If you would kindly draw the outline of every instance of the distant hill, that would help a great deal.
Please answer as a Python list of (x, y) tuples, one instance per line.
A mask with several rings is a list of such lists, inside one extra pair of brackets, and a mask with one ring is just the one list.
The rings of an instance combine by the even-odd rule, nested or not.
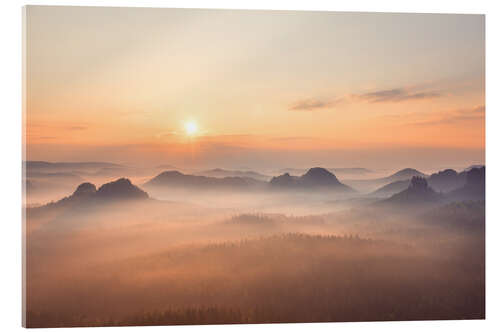
[(410, 206), (426, 204), (432, 204), (440, 202), (444, 199), (444, 196), (438, 193), (431, 188), (428, 184), (426, 179), (418, 176), (413, 176), (408, 187), (408, 188), (400, 192), (393, 195), (389, 198), (378, 202), (380, 203), (397, 206)]
[[(471, 169), (465, 174), (466, 178), (465, 184), (461, 187), (444, 194), (436, 192), (433, 188), (429, 186), (428, 182), (425, 178), (417, 176), (412, 178), (407, 189), (393, 195), (390, 198), (377, 202), (377, 204), (398, 206), (403, 207), (411, 205), (434, 204), (446, 202), (473, 200), (480, 201), (485, 199), (485, 167)], [(442, 172), (435, 174), (434, 181), (438, 179), (442, 180), (444, 184), (450, 185), (446, 180), (450, 179), (455, 179), (460, 175), (453, 171), (447, 170)]]
[(404, 180), (408, 180), (415, 176), (420, 177), (425, 177), (427, 176), (423, 173), (415, 169), (409, 168), (405, 168), (387, 177), (380, 178), (379, 181), (382, 182), (388, 182), (388, 183), (396, 181)]
[(79, 175), (65, 170), (60, 171), (54, 170), (44, 170), (27, 168), (25, 175), (25, 179), (27, 184), (26, 189), (26, 193), (30, 199), (38, 200), (47, 193), (62, 195), (67, 193), (79, 184), (86, 180)]
[[(361, 191), (370, 192), (379, 190), (381, 186), (387, 185), (395, 182), (407, 180), (408, 182), (413, 176), (424, 177), (428, 177), (425, 174), (415, 169), (409, 168), (405, 168), (394, 173), (386, 177), (377, 178), (371, 179), (343, 179), (344, 183)], [(393, 186), (396, 187), (401, 185), (401, 183)], [(385, 193), (389, 189), (384, 189)]]
[(144, 184), (144, 188), (150, 188), (154, 189), (163, 188), (177, 188), (203, 190), (220, 190), (224, 189), (231, 190), (240, 190), (265, 189), (268, 187), (276, 189), (292, 189), (296, 190), (323, 189), (335, 190), (345, 192), (350, 192), (354, 190), (338, 181), (334, 174), (323, 168), (311, 168), (306, 173), (299, 177), (292, 176), (285, 174), (273, 178), (268, 182), (257, 180), (251, 177), (222, 177), (224, 178), (184, 174), (178, 171), (166, 171), (153, 178)]
[(274, 187), (286, 188), (287, 187), (298, 186), (298, 182), (300, 178), (301, 177), (295, 176), (293, 176), (288, 173), (287, 173), (282, 174), (282, 175), (274, 177), (270, 180), (270, 185)]
[(72, 187), (80, 183), (84, 182), (84, 179), (78, 175), (70, 172), (39, 172), (27, 170), (26, 175), (26, 180), (31, 182), (30, 190), (36, 189), (41, 190), (48, 190), (56, 188), (67, 187), (68, 185)]
[(55, 171), (68, 170), (95, 169), (106, 168), (118, 168), (123, 166), (118, 164), (102, 162), (57, 162), (35, 161), (31, 161), (29, 160), (24, 162), (24, 166), (28, 169), (36, 170), (51, 170)]
[(466, 172), (466, 181), (464, 186), (449, 192), (447, 196), (449, 200), (459, 201), (464, 200), (485, 200), (485, 166), (478, 168), (474, 168)]
[(41, 207), (39, 208), (55, 206), (64, 206), (78, 204), (94, 204), (128, 200), (141, 200), (148, 199), (149, 195), (138, 187), (132, 184), (129, 179), (122, 178), (115, 181), (103, 184), (98, 190), (94, 184), (86, 182), (79, 185), (73, 193), (73, 194), (58, 201)]
[(481, 164), (477, 164), (479, 165), (472, 165), (464, 169), (464, 172), (467, 172), (471, 170), (477, 168), (481, 168), (485, 166)]
[(445, 169), (447, 170), (440, 171), (429, 176), (427, 180), (430, 186), (434, 189), (441, 192), (447, 192), (461, 187), (465, 184), (466, 180), (466, 172), (457, 173), (454, 169)]
[(337, 178), (334, 174), (327, 170), (319, 167), (315, 167), (310, 169), (303, 175), (299, 178), (299, 182), (300, 182), (302, 186), (313, 187), (334, 186), (345, 187)]
[(270, 182), (270, 187), (277, 189), (297, 189), (301, 190), (318, 189), (325, 189), (343, 192), (354, 192), (354, 190), (348, 186), (340, 182), (334, 174), (324, 168), (315, 167), (310, 169), (304, 174), (301, 176), (292, 176), (288, 173), (272, 178)]
[(65, 181), (78, 181), (82, 182), (83, 178), (78, 175), (74, 174), (70, 172), (39, 172), (28, 170), (27, 170), (26, 174), (27, 178), (43, 179), (47, 179)]
[(244, 177), (227, 177), (221, 178), (184, 174), (178, 171), (165, 171), (150, 180), (144, 184), (144, 187), (149, 188), (178, 188), (204, 190), (219, 190), (223, 189), (232, 190), (236, 190), (249, 189), (254, 187), (265, 186), (266, 183), (252, 178)]
[(404, 190), (409, 187), (410, 181), (411, 180), (402, 180), (398, 181), (395, 181), (386, 185), (383, 186), (371, 193), (370, 192), (370, 196), (390, 196)]
[[(33, 175), (39, 178), (46, 175), (48, 176), (44, 178), (51, 176), (54, 181), (58, 174), (72, 174), (81, 177), (79, 181), (80, 182), (87, 180), (99, 178), (106, 179), (114, 179), (124, 177), (142, 177), (149, 176), (153, 173), (159, 171), (153, 167), (132, 166), (103, 162), (57, 162), (35, 161), (24, 161), (24, 167), (28, 176)], [(162, 170), (174, 168), (170, 166), (165, 165), (159, 166)]]
[[(130, 176), (131, 172), (130, 168), (118, 164), (102, 162), (57, 162), (35, 161), (25, 161), (23, 165), (29, 178), (44, 178), (48, 180), (49, 176), (51, 181), (60, 180), (69, 180), (62, 178), (67, 178), (70, 174), (76, 177), (83, 177), (83, 178), (92, 177), (124, 177), (125, 175)], [(83, 181), (83, 179), (79, 178), (78, 181)]]
[(218, 168), (202, 171), (196, 174), (197, 175), (212, 177), (222, 178), (229, 177), (234, 177), (251, 178), (262, 181), (268, 181), (272, 177), (265, 175), (261, 174), (257, 172), (251, 171), (229, 170)]
[[(338, 175), (347, 176), (363, 175), (368, 174), (373, 172), (374, 171), (364, 168), (355, 167), (353, 168), (325, 168), (330, 172)], [(292, 175), (300, 175), (306, 173), (308, 169), (288, 168), (283, 168), (285, 169), (281, 169), (278, 171), (281, 175), (282, 174), (288, 173)]]
[(121, 178), (116, 181), (104, 184), (95, 192), (96, 197), (100, 199), (113, 200), (136, 199), (146, 199), (149, 197), (147, 193), (136, 186), (132, 184), (130, 180), (125, 178)]
[[(465, 184), (466, 174), (465, 172), (458, 173), (452, 169), (446, 169), (433, 174), (432, 174), (426, 178), (428, 185), (433, 189), (439, 192), (447, 192), (461, 187)], [(379, 188), (373, 192), (370, 193), (370, 196), (390, 196), (406, 189), (410, 183), (410, 179), (406, 179), (392, 182)], [(391, 176), (404, 177), (409, 174), (419, 172), (415, 170), (413, 171), (408, 171), (397, 175), (397, 173)]]

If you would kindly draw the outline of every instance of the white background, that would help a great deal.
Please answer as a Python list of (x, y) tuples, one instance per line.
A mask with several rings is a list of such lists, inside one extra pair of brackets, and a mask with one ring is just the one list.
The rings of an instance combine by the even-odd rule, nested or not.
[[(21, 325), (21, 26), (21, 7), (26, 4), (38, 5), (76, 5), (166, 7), (208, 8), (274, 9), (349, 11), (446, 13), (473, 13), (486, 14), (486, 70), (487, 202), (487, 273), (486, 320), (466, 321), (441, 321), (353, 323), (297, 324), (198, 326), (134, 328), (92, 328), (92, 332), (101, 331), (109, 332), (118, 330), (159, 332), (167, 329), (174, 332), (243, 332), (285, 330), (293, 332), (308, 330), (323, 332), (334, 330), (341, 332), (369, 331), (374, 332), (442, 332), (451, 331), (455, 333), (475, 330), (479, 332), (500, 331), (500, 278), (499, 261), (500, 245), (498, 199), (500, 184), (500, 160), (499, 156), (500, 132), (499, 126), (500, 62), (500, 14), (498, 1), (420, 0), (416, 1), (386, 0), (354, 0), (338, 2), (325, 0), (299, 0), (276, 1), (270, 0), (210, 1), (142, 1), (138, 0), (120, 1), (31, 1), (3, 0), (1, 5), (0, 32), (0, 142), (1, 146), (0, 155), (0, 238), (0, 326), (6, 331), (22, 330)], [(69, 329), (58, 329), (57, 332), (64, 332)]]

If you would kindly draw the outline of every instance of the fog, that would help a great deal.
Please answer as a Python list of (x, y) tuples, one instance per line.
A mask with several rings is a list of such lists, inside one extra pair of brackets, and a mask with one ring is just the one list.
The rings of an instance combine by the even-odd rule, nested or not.
[[(216, 190), (170, 187), (148, 191), (149, 199), (99, 199), (71, 190), (68, 183), (67, 199), (51, 198), (52, 204), (27, 209), (26, 226), (27, 326), (34, 327), (183, 324), (290, 322), (484, 318), (484, 201), (445, 202), (438, 205), (395, 207), (384, 204), (381, 198), (366, 198), (361, 192), (342, 194), (321, 190), (288, 191), (263, 188), (246, 191), (226, 189)], [(146, 183), (140, 176), (133, 182), (139, 185)]]

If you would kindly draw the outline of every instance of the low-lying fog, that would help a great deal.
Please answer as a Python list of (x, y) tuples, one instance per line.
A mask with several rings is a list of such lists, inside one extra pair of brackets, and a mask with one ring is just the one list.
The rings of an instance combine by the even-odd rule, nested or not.
[[(150, 199), (87, 200), (87, 194), (54, 204), (28, 209), (26, 215), (27, 325), (32, 327), (122, 325), (290, 322), (484, 318), (484, 201), (465, 201), (410, 207), (396, 207), (380, 204), (380, 198), (371, 198), (359, 193), (336, 194), (325, 191), (272, 191), (261, 189), (243, 191), (166, 188), (147, 191)], [(28, 191), (27, 203), (42, 202), (42, 196), (54, 202), (76, 190), (74, 186), (63, 195), (55, 197), (52, 189), (35, 194)], [(129, 178), (141, 188), (151, 177), (139, 174)], [(97, 175), (93, 177), (83, 177), (98, 186), (110, 180)]]

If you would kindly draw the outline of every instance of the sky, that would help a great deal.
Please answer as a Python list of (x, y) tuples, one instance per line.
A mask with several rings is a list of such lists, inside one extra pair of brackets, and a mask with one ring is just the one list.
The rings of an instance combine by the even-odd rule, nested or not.
[(483, 15), (357, 13), (326, 12), (215, 10), (29, 6), (27, 13), (27, 70), (26, 159), (53, 161), (105, 161), (137, 165), (171, 164), (182, 167), (221, 167), (261, 169), (283, 167), (367, 167), (375, 169), (413, 167), (427, 170), (484, 163), (485, 135), (485, 43)]

